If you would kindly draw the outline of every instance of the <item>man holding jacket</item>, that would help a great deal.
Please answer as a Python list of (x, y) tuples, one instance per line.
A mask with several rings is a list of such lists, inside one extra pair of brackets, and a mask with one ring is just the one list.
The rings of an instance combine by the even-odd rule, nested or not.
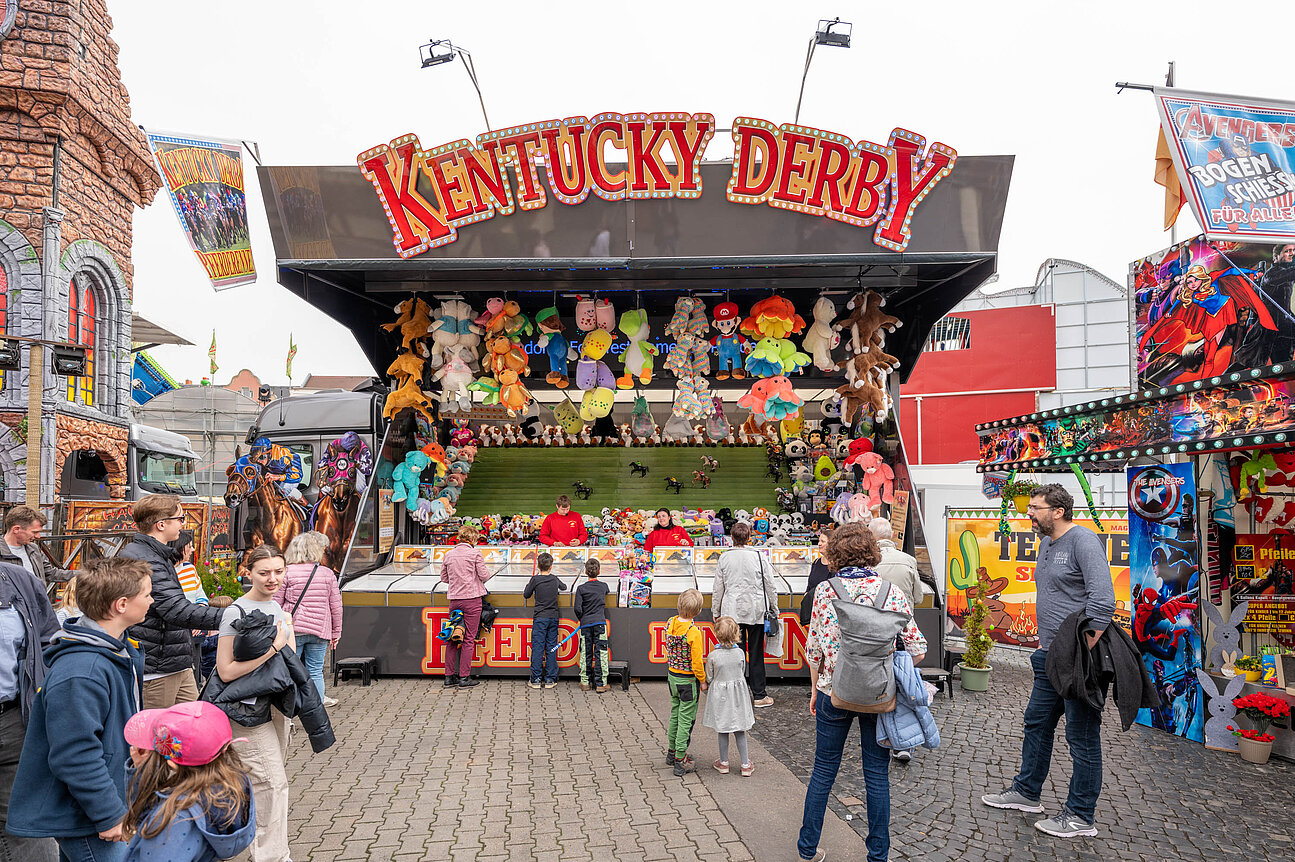
[(138, 532), (117, 556), (144, 561), (151, 568), (153, 602), (143, 622), (131, 628), (129, 635), (138, 641), (145, 657), (143, 709), (160, 709), (199, 699), (193, 670), (192, 632), (196, 629), (211, 630), (220, 628), (222, 609), (195, 604), (186, 597), (174, 567), (174, 550), (167, 544), (179, 538), (185, 517), (179, 498), (174, 495), (155, 494), (146, 496), (134, 504), (133, 513)]
[(41, 653), (60, 629), (45, 592), (45, 585), (26, 569), (12, 564), (0, 563), (0, 860), (18, 859), (51, 862), (57, 858), (58, 848), (50, 838), (25, 838), (9, 835), (5, 830), (10, 800), (25, 737), (27, 721), (37, 692), (44, 683), (46, 668)]
[(1032, 494), (1028, 510), (1033, 530), (1041, 536), (1035, 575), (1040, 648), (1031, 655), (1034, 678), (1032, 693), (1025, 710), (1022, 766), (1011, 787), (1001, 793), (982, 796), (982, 802), (991, 807), (1041, 814), (1044, 810), (1039, 797), (1049, 771), (1055, 731), (1061, 715), (1067, 716), (1066, 737), (1074, 762), (1066, 805), (1057, 816), (1035, 822), (1035, 827), (1046, 834), (1067, 838), (1098, 835), (1093, 818), (1102, 782), (1101, 713), (1082, 700), (1063, 698), (1051, 684), (1045, 669), (1047, 653), (1065, 619), (1078, 610), (1090, 621), (1083, 636), (1090, 651), (1110, 624), (1115, 608), (1114, 590), (1104, 544), (1090, 529), (1073, 524), (1073, 496), (1057, 483), (1038, 487)]

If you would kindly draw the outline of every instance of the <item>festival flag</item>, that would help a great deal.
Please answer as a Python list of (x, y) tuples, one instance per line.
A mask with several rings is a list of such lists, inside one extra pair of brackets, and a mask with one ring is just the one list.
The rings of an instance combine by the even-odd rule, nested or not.
[(294, 342), (292, 334), (290, 332), (290, 344), (287, 356), (286, 368), (289, 381), (291, 384), (292, 376), (292, 363), (297, 351), (297, 347)]
[(146, 135), (178, 218), (192, 249), (217, 290), (255, 281), (256, 277), (251, 248), (242, 159), (242, 146), (240, 142), (146, 131)]
[(1166, 138), (1163, 127), (1160, 128), (1156, 147), (1154, 181), (1165, 188), (1164, 229), (1169, 230), (1174, 224), (1185, 202), (1178, 176), (1173, 164), (1173, 156)]
[(211, 345), (209, 349), (210, 374), (213, 375), (217, 372), (218, 368), (216, 361), (216, 335), (213, 328), (213, 335)]

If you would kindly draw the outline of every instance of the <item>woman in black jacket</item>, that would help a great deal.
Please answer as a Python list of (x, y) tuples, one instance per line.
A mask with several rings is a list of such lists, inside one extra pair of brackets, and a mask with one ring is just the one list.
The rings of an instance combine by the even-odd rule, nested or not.
[(811, 566), (807, 587), (802, 599), (799, 614), (801, 625), (807, 629), (810, 623), (814, 594), (818, 585), (832, 577), (834, 573), (823, 560), (822, 553), (827, 541), (829, 533), (823, 530), (819, 535), (818, 545), (820, 556)]

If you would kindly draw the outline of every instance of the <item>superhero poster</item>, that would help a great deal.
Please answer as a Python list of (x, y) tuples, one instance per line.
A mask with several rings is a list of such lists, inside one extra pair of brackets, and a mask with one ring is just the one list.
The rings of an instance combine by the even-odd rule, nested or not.
[(1184, 194), (1207, 235), (1213, 238), (1276, 242), (1295, 240), (1295, 103), (1250, 100), (1170, 89), (1156, 89), (1156, 98), (1163, 129)]
[(147, 137), (176, 212), (190, 245), (217, 290), (256, 281), (251, 246), (245, 194), (241, 143), (147, 132)]
[(1223, 376), (1231, 372), (1291, 361), (1295, 353), (1295, 312), (1292, 305), (1292, 288), (1295, 284), (1295, 239), (1271, 244), (1245, 244), (1198, 237), (1131, 263), (1129, 276), (1135, 303), (1135, 340), (1139, 387), (1162, 387)]
[(1197, 533), (1196, 490), (1192, 463), (1128, 467), (1129, 566), (1133, 604), (1132, 635), (1148, 672), (1161, 697), (1161, 708), (1139, 710), (1137, 722), (1202, 743), (1204, 739), (1202, 700), (1196, 677), (1201, 655), (1198, 607), (1200, 592), (1200, 545)]
[[(962, 637), (961, 627), (968, 611), (968, 598), (975, 598), (977, 569), (984, 568), (990, 580), (989, 593), (984, 597), (989, 613), (990, 636), (998, 645), (1034, 649), (1039, 647), (1034, 569), (1038, 559), (1039, 539), (1024, 516), (1009, 518), (1010, 533), (1001, 533), (999, 509), (975, 509), (971, 510), (950, 510), (947, 515), (946, 597), (951, 636)], [(1093, 530), (1105, 545), (1117, 601), (1116, 621), (1128, 628), (1130, 622), (1129, 606), (1128, 530), (1124, 510), (1099, 510), (1100, 528), (1081, 510), (1075, 512), (1075, 523)]]

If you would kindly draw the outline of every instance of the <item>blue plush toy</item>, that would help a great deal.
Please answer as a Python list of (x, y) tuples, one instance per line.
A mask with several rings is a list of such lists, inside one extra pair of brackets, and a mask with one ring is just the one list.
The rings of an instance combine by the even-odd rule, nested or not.
[(419, 488), (419, 477), (423, 470), (431, 463), (431, 459), (425, 454), (420, 451), (415, 450), (405, 454), (404, 462), (396, 466), (393, 472), (393, 482), (394, 492), (392, 498), (392, 502), (403, 502), (407, 500), (417, 500)]

